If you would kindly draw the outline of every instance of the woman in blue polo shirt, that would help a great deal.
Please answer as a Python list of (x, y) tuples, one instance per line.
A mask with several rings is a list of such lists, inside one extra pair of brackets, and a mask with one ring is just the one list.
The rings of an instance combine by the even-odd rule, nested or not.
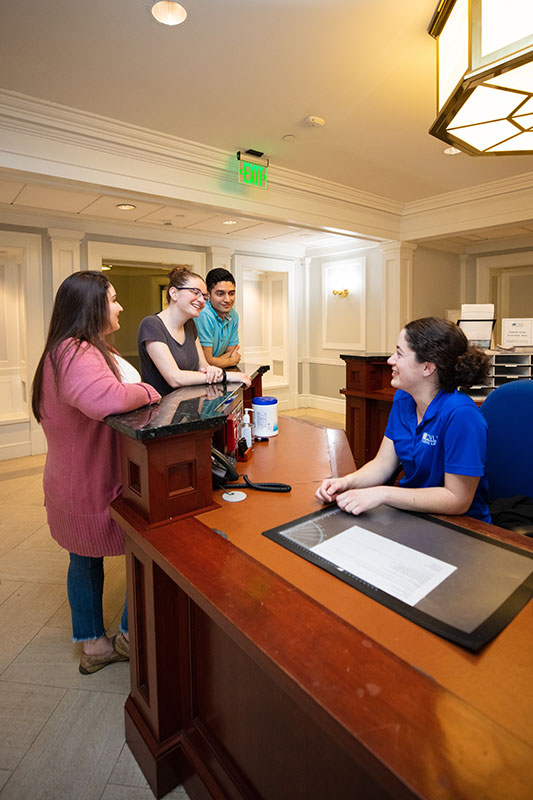
[[(316, 494), (324, 502), (336, 501), (341, 509), (357, 515), (383, 503), (405, 510), (452, 515), (464, 514), (490, 522), (485, 472), (487, 441), (487, 423), (470, 397), (457, 391), (457, 386), (470, 386), (482, 382), (488, 371), (488, 357), (478, 348), (470, 346), (462, 330), (454, 324), (445, 320), (430, 317), (412, 321), (400, 332), (395, 352), (388, 361), (392, 368), (391, 385), (397, 389), (382, 444), (375, 458), (356, 471), (341, 478), (329, 478), (323, 481)], [(401, 464), (404, 474), (397, 487), (386, 485)]]

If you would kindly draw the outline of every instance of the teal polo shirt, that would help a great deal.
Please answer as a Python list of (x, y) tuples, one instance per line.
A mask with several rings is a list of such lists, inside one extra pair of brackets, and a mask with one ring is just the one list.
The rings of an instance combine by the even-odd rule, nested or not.
[(199, 340), (201, 345), (205, 347), (212, 347), (212, 355), (215, 357), (222, 355), (228, 348), (239, 344), (238, 333), (238, 314), (233, 308), (226, 315), (224, 319), (219, 316), (209, 303), (206, 304), (195, 321)]

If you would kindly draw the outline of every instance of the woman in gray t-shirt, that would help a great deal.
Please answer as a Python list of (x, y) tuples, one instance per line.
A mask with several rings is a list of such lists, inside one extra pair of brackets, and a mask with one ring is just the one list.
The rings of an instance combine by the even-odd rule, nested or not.
[[(157, 314), (152, 314), (141, 321), (138, 333), (138, 346), (143, 381), (149, 383), (163, 395), (183, 386), (218, 382), (223, 380), (225, 371), (207, 363), (197, 337), (194, 321), (204, 306), (207, 296), (207, 290), (203, 278), (184, 267), (176, 267), (169, 274), (169, 285), (167, 289), (168, 306)], [(242, 372), (230, 371), (225, 378), (229, 381), (250, 384), (250, 378)]]

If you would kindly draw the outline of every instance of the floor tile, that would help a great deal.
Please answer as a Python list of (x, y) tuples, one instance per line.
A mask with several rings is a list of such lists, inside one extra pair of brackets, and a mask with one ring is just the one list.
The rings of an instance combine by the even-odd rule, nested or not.
[(28, 506), (35, 506), (42, 507), (44, 504), (44, 497), (42, 485), (42, 477), (39, 475), (32, 478), (21, 478), (13, 481), (11, 490), (7, 493), (4, 492), (5, 485), (0, 481), (0, 498), (4, 498), (9, 504), (20, 504)]
[[(114, 784), (108, 784), (102, 796), (101, 800), (154, 800), (154, 796), (152, 792), (149, 788), (144, 789), (136, 787), (112, 785)], [(181, 786), (164, 796), (165, 800), (189, 800), (189, 796), (186, 792), (184, 788)]]
[(66, 586), (66, 575), (68, 564), (68, 555), (66, 551), (62, 550), (47, 553), (44, 559), (42, 552), (31, 550), (23, 550), (13, 549), (9, 552), (0, 556), (0, 580), (21, 580), (36, 583), (57, 583)]
[(125, 743), (109, 780), (109, 783), (127, 787), (149, 788), (147, 782), (128, 745)]
[(72, 643), (71, 629), (44, 627), (18, 655), (0, 676), (0, 681), (7, 681), (25, 684), (35, 684), (100, 692), (119, 694), (123, 705), (130, 689), (129, 665), (126, 661), (109, 665), (99, 672), (86, 676), (79, 674), (79, 662), (82, 644)]
[(42, 472), (46, 459), (46, 454), (38, 454), (40, 455), (20, 457), (13, 459), (8, 459), (0, 461), (0, 480), (5, 476), (10, 474), (19, 475), (28, 473), (37, 474), (38, 470)]
[(27, 537), (16, 546), (16, 550), (30, 550), (33, 552), (41, 551), (46, 552), (59, 552), (64, 549), (51, 536), (49, 528), (47, 524), (41, 524), (31, 535)]
[(5, 770), (0, 769), (0, 791), (10, 777), (11, 777), (12, 773), (11, 771)]
[(8, 598), (18, 589), (23, 585), (23, 581), (10, 581), (0, 580), (0, 605)]
[(310, 408), (302, 408), (280, 412), (280, 416), (294, 417), (314, 424), (337, 429), (344, 429), (345, 422), (345, 418), (344, 414), (334, 412), (320, 411)]
[(49, 800), (53, 798), (100, 800), (124, 742), (124, 727), (123, 700), (122, 696), (92, 691), (69, 690), (66, 694), (8, 781), (2, 792), (2, 800)]
[(2, 521), (8, 523), (35, 522), (35, 529), (39, 525), (45, 524), (47, 519), (45, 506), (37, 506), (20, 504), (13, 504), (6, 502), (1, 502), (1, 507)]
[(67, 598), (65, 601), (58, 609), (52, 617), (47, 621), (47, 627), (67, 628), (70, 633), (72, 629), (72, 625), (70, 607)]
[(42, 523), (26, 522), (11, 523), (3, 521), (0, 524), (0, 557), (8, 553), (23, 543), (33, 535), (36, 530), (43, 527)]
[[(17, 656), (27, 646), (64, 601), (65, 591), (64, 585), (39, 583), (24, 583), (0, 605), (0, 675)], [(39, 684), (39, 679), (34, 682)]]
[(29, 686), (18, 684), (0, 682), (0, 770), (14, 770), (36, 738), (65, 694), (65, 690), (56, 688), (41, 686)]

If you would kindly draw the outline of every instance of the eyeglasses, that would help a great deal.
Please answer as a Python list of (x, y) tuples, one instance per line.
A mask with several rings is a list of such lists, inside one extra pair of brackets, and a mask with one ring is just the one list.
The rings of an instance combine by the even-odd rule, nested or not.
[(195, 287), (175, 287), (178, 291), (187, 290), (191, 292), (198, 298), (202, 297), (205, 302), (209, 301), (208, 300), (208, 295), (201, 292), (202, 291)]

